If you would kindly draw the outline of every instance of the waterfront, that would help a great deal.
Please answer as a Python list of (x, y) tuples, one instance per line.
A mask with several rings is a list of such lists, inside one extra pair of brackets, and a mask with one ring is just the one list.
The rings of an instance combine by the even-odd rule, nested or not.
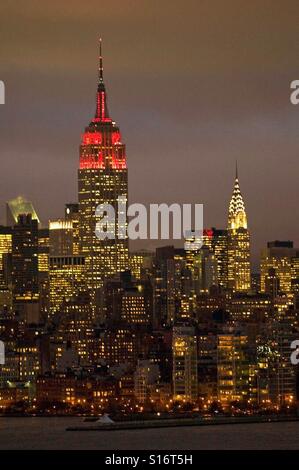
[(283, 450), (299, 449), (299, 422), (268, 423), (250, 424), (235, 424), (208, 426), (134, 430), (91, 432), (65, 432), (66, 427), (82, 425), (82, 418), (54, 418), (0, 418), (0, 449), (37, 449), (67, 449), (106, 450), (152, 450), (197, 450), (234, 449)]

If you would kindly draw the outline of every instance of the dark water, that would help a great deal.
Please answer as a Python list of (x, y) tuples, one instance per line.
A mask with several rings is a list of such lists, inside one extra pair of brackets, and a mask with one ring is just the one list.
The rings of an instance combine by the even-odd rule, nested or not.
[(151, 450), (221, 449), (299, 449), (299, 422), (222, 425), (195, 427), (184, 427), (174, 428), (96, 432), (66, 432), (65, 427), (82, 424), (82, 418), (0, 418), (0, 449), (69, 449), (140, 450), (144, 449)]

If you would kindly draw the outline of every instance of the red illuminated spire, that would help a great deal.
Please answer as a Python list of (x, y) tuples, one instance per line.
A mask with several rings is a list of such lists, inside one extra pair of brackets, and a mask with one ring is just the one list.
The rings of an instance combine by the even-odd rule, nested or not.
[(103, 78), (103, 67), (102, 44), (102, 40), (100, 37), (99, 44), (99, 79), (97, 91), (97, 105), (96, 110), (95, 121), (106, 122), (111, 122), (109, 115), (107, 104), (107, 97), (104, 83)]
[(109, 116), (107, 104), (107, 97), (103, 77), (102, 42), (100, 38), (99, 45), (99, 57), (98, 76), (97, 99), (96, 112), (95, 116), (86, 128), (81, 140), (80, 153), (80, 170), (84, 170), (97, 169), (101, 170), (110, 169), (119, 171), (126, 170), (126, 153), (125, 144), (122, 143), (120, 131), (117, 125)]
[(103, 83), (103, 65), (102, 48), (102, 38), (100, 38), (99, 41), (100, 45), (99, 46), (99, 82)]

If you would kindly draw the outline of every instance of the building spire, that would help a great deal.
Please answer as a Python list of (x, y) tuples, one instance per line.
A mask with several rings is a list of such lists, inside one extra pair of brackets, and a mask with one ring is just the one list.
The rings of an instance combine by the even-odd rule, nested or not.
[(238, 172), (237, 161), (236, 164), (236, 175), (233, 192), (229, 206), (228, 228), (230, 229), (247, 228), (247, 220), (244, 201), (241, 193), (238, 178)]
[(102, 44), (102, 39), (100, 36), (99, 41), (99, 58), (98, 75), (97, 98), (96, 110), (95, 119), (96, 122), (111, 122), (109, 115), (107, 103), (107, 97), (103, 77), (103, 67)]
[(102, 39), (100, 36), (99, 41), (99, 82), (102, 83), (103, 83), (103, 64), (102, 47)]

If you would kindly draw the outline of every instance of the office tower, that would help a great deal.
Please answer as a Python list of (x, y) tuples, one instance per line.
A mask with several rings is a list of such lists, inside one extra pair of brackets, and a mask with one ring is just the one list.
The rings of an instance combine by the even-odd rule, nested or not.
[(243, 198), (240, 190), (237, 169), (233, 193), (229, 206), (228, 225), (228, 287), (234, 291), (249, 291), (251, 286), (250, 274), (250, 245), (249, 232), (247, 226), (247, 218)]
[(70, 300), (64, 300), (61, 304), (59, 311), (61, 313), (56, 334), (56, 339), (57, 341), (61, 340), (65, 345), (70, 344), (73, 349), (79, 356), (81, 365), (92, 365), (92, 359), (91, 355), (92, 347), (92, 342), (94, 334), (92, 312), (89, 295), (83, 292), (77, 296), (73, 296)]
[(263, 381), (265, 391), (264, 396), (271, 404), (280, 406), (283, 405), (290, 405), (296, 402), (296, 396), (298, 384), (298, 368), (292, 364), (290, 358), (293, 351), (291, 347), (292, 342), (298, 338), (299, 327), (299, 321), (298, 312), (292, 308), (286, 310), (281, 314), (276, 315), (266, 324), (262, 334), (259, 338), (257, 347), (258, 355), (258, 363), (263, 367), (259, 369), (260, 381)]
[(58, 219), (49, 222), (49, 250), (50, 256), (73, 256), (73, 225), (72, 220)]
[(80, 254), (79, 233), (79, 207), (78, 203), (67, 203), (65, 206), (65, 220), (67, 221), (71, 221), (72, 225), (73, 238), (72, 243), (73, 245), (72, 250), (72, 254), (74, 255), (78, 255)]
[(262, 322), (266, 319), (270, 317), (272, 312), (272, 300), (271, 296), (265, 293), (247, 293), (239, 292), (234, 294), (233, 294), (229, 302), (228, 301), (227, 309), (230, 314), (230, 318), (235, 321), (251, 321)]
[(280, 290), (280, 282), (279, 278), (276, 273), (276, 271), (273, 267), (268, 270), (268, 274), (265, 277), (264, 282), (265, 280), (265, 292), (269, 294), (271, 298), (271, 299), (275, 299), (279, 294)]
[(41, 229), (38, 229), (38, 269), (39, 273), (45, 273), (49, 271), (49, 229), (45, 228)]
[[(3, 393), (4, 394), (7, 387), (8, 383), (15, 382), (19, 380), (19, 358), (17, 352), (7, 352), (6, 350), (5, 357), (5, 364), (0, 366), (0, 394)], [(5, 397), (2, 396), (0, 397), (1, 405), (2, 409), (9, 406), (12, 403), (5, 403)], [(12, 397), (11, 402), (15, 401)]]
[(297, 249), (295, 255), (292, 259), (291, 279), (291, 290), (294, 294), (298, 294), (299, 292), (299, 252)]
[[(88, 288), (91, 289), (93, 306), (97, 308), (96, 301), (97, 290), (103, 286), (104, 280), (119, 272), (124, 271), (128, 266), (128, 243), (127, 234), (118, 233), (122, 225), (125, 230), (127, 226), (127, 217), (123, 207), (118, 207), (118, 198), (122, 198), (127, 204), (128, 192), (128, 184), (125, 146), (122, 140), (119, 128), (110, 117), (108, 112), (106, 91), (103, 79), (102, 53), (100, 48), (99, 78), (97, 92), (95, 116), (86, 128), (82, 138), (80, 149), (80, 165), (78, 175), (80, 236), (81, 252), (86, 258), (86, 272)], [(113, 238), (98, 239), (95, 233), (96, 223), (100, 221), (96, 216), (96, 208), (101, 204), (108, 204), (114, 208), (115, 214), (115, 224), (107, 224), (107, 232)]]
[(198, 294), (208, 292), (212, 286), (216, 286), (218, 283), (218, 278), (217, 261), (215, 255), (211, 249), (206, 246), (203, 246), (200, 251), (197, 255), (194, 260), (193, 277), (193, 284), (195, 293)]
[(159, 365), (155, 364), (149, 360), (138, 360), (138, 361), (134, 375), (134, 393), (137, 403), (146, 403), (149, 399), (150, 385), (154, 384), (158, 381), (159, 377)]
[(43, 319), (46, 319), (49, 311), (49, 229), (44, 228), (38, 230), (38, 279), (39, 287), (40, 309)]
[(228, 284), (228, 230), (212, 228), (212, 241), (211, 248), (215, 256), (217, 265), (217, 280), (218, 284), (221, 288), (226, 289)]
[(192, 270), (187, 267), (186, 252), (184, 249), (179, 249), (172, 246), (164, 246), (166, 247), (157, 248), (155, 260), (154, 287), (154, 314), (156, 325), (170, 325), (177, 320), (184, 318), (189, 318), (189, 303), (194, 293), (193, 278)]
[(184, 400), (188, 402), (196, 401), (198, 396), (197, 362), (197, 341), (194, 328), (189, 326), (174, 326), (173, 329), (172, 350), (173, 356), (173, 396), (174, 400)]
[(18, 367), (19, 375), (19, 380), (25, 382), (29, 381), (34, 382), (41, 371), (40, 357), (41, 358), (40, 352), (36, 341), (32, 341), (23, 339), (18, 342), (16, 350), (19, 358), (19, 363)]
[(257, 293), (261, 291), (260, 286), (260, 274), (259, 272), (257, 273), (251, 273), (251, 288), (252, 292), (253, 292)]
[(31, 214), (18, 215), (18, 221), (12, 230), (12, 288), (14, 305), (17, 311), (29, 322), (38, 321), (39, 309), (38, 303), (39, 297), (38, 274), (38, 223), (36, 219), (32, 219)]
[(50, 256), (49, 263), (49, 274), (50, 296), (50, 311), (51, 315), (57, 312), (59, 312), (64, 301), (68, 301), (77, 296), (85, 290), (85, 260), (83, 256)]
[(151, 338), (151, 334), (143, 331), (139, 332), (138, 328), (133, 328), (129, 326), (125, 327), (107, 328), (96, 332), (97, 336), (94, 341), (94, 346), (93, 353), (94, 363), (104, 363), (110, 366), (121, 364), (126, 364), (136, 366), (139, 357), (148, 357)]
[(65, 205), (65, 218), (49, 221), (50, 247), (50, 256), (76, 256), (80, 254), (79, 237), (79, 222), (78, 203), (70, 203)]
[(250, 370), (249, 366), (248, 343), (248, 336), (232, 332), (228, 332), (230, 333), (218, 335), (217, 348), (217, 373), (218, 399), (224, 406), (233, 401), (242, 401), (248, 399), (249, 389), (249, 374)]
[(266, 292), (266, 279), (269, 275), (269, 271), (274, 268), (275, 274), (279, 281), (279, 291), (287, 294), (291, 292), (292, 282), (292, 259), (296, 257), (296, 250), (293, 246), (293, 241), (274, 241), (267, 243), (267, 248), (262, 251), (260, 268), (261, 270), (261, 291)]
[(12, 232), (11, 227), (8, 227), (0, 226), (0, 288), (6, 286), (7, 286), (7, 278), (6, 280), (4, 265), (5, 267), (5, 255), (8, 255), (12, 250)]
[(272, 329), (272, 339), (273, 337), (272, 347), (275, 352), (270, 363), (270, 400), (279, 405), (285, 404), (289, 405), (296, 402), (296, 398), (298, 383), (298, 369), (291, 363), (290, 358), (292, 353), (291, 344), (294, 340), (297, 340), (299, 331), (298, 326), (298, 313), (292, 309), (288, 310), (276, 320), (274, 322)]
[(152, 325), (153, 296), (152, 286), (149, 280), (136, 280), (132, 278), (130, 272), (124, 272), (119, 275), (105, 281), (103, 291), (103, 317), (108, 325), (142, 325)]
[(129, 257), (129, 265), (132, 276), (136, 279), (140, 279), (149, 277), (152, 273), (153, 267), (153, 261), (154, 253), (150, 251), (146, 250), (139, 250), (134, 252), (130, 252)]
[[(204, 278), (203, 271), (205, 270), (204, 266), (206, 261), (209, 253), (213, 257), (213, 254), (211, 250), (212, 246), (212, 230), (204, 230), (202, 235), (196, 236), (193, 234), (185, 238), (185, 269), (186, 267), (185, 275), (188, 279), (188, 270), (190, 274), (190, 284), (189, 295), (192, 294), (199, 293), (201, 288), (202, 283), (204, 283), (203, 276)], [(185, 292), (187, 286), (185, 282)]]
[(26, 214), (31, 214), (31, 218), (39, 223), (40, 221), (36, 212), (31, 202), (26, 200), (22, 195), (16, 198), (7, 202), (6, 207), (7, 226), (12, 226), (18, 223), (18, 219), (19, 215)]
[(127, 324), (131, 324), (150, 325), (152, 322), (152, 289), (150, 283), (147, 281), (141, 281), (138, 285), (126, 290), (122, 296), (121, 311), (121, 320), (126, 322)]
[[(227, 288), (228, 264), (228, 247), (227, 245), (228, 239), (227, 235), (229, 231), (222, 229), (217, 229), (213, 227), (212, 228), (203, 230), (202, 243), (202, 247), (197, 250), (186, 250), (186, 263), (188, 268), (193, 272), (194, 270), (194, 263), (198, 262), (198, 256), (204, 249), (207, 254), (207, 250), (214, 255), (216, 263), (217, 269), (217, 285), (223, 288)], [(196, 280), (197, 278), (195, 274)]]
[(154, 282), (154, 308), (155, 326), (166, 324), (170, 324), (174, 321), (175, 315), (175, 268), (174, 253), (175, 251), (173, 246), (167, 246), (156, 249)]

